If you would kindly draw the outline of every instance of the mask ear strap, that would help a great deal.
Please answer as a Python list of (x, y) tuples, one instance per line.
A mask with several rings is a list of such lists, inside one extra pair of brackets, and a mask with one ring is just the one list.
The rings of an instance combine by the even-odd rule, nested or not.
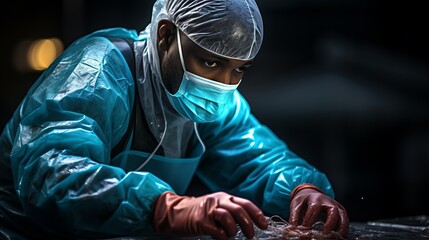
[(178, 44), (179, 54), (183, 70), (184, 70), (185, 73), (186, 71), (183, 55), (182, 50), (181, 40), (179, 30), (180, 32), (179, 28), (176, 28), (177, 38)]

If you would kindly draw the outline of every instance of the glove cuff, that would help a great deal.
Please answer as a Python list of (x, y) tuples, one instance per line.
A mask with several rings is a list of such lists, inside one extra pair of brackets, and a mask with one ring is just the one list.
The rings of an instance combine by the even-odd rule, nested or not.
[(169, 210), (183, 198), (170, 191), (166, 191), (159, 196), (155, 203), (153, 208), (152, 219), (153, 225), (155, 229), (156, 232), (160, 233), (164, 233), (166, 228), (169, 226), (170, 220), (169, 212), (172, 210)]
[(311, 188), (309, 189), (313, 189), (321, 193), (324, 193), (321, 189), (312, 184), (306, 183), (305, 184), (301, 184), (296, 187), (295, 188), (292, 192), (290, 196), (290, 200), (291, 200), (295, 197), (298, 192), (304, 189)]

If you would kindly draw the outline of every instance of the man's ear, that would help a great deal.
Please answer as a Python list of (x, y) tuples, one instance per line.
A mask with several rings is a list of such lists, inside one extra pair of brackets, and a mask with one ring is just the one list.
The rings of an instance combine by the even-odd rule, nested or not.
[(163, 19), (159, 21), (158, 25), (157, 38), (157, 43), (159, 48), (163, 51), (167, 51), (169, 48), (175, 35), (174, 35), (176, 27), (175, 26), (171, 21)]

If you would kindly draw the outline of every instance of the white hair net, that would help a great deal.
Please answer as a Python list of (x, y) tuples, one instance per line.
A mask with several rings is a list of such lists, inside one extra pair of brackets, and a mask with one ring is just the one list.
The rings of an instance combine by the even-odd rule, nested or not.
[(194, 42), (201, 47), (211, 52), (224, 57), (242, 60), (249, 60), (254, 58), (258, 52), (261, 46), (263, 38), (263, 25), (262, 18), (255, 0), (157, 0), (154, 5), (152, 16), (150, 33), (153, 46), (156, 46), (157, 27), (158, 23), (161, 19), (167, 19), (171, 21)]

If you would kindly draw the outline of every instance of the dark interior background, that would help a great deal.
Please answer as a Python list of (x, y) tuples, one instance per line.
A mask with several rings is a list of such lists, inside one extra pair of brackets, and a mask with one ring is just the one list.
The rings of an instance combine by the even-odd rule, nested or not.
[[(349, 0), (257, 0), (264, 18), (265, 36), (263, 46), (253, 66), (248, 72), (240, 88), (252, 106), (254, 114), (288, 144), (290, 148), (328, 175), (336, 192), (337, 198), (348, 210), (351, 221), (357, 221), (429, 214), (429, 67), (429, 52), (427, 31), (428, 15), (423, 1)], [(1, 23), (1, 50), (0, 125), (2, 129), (29, 87), (42, 72), (20, 72), (14, 66), (14, 54), (22, 41), (54, 37), (60, 38), (66, 46), (77, 38), (100, 28), (121, 26), (141, 31), (149, 22), (153, 1), (70, 0), (50, 1), (11, 2), (2, 8)]]

